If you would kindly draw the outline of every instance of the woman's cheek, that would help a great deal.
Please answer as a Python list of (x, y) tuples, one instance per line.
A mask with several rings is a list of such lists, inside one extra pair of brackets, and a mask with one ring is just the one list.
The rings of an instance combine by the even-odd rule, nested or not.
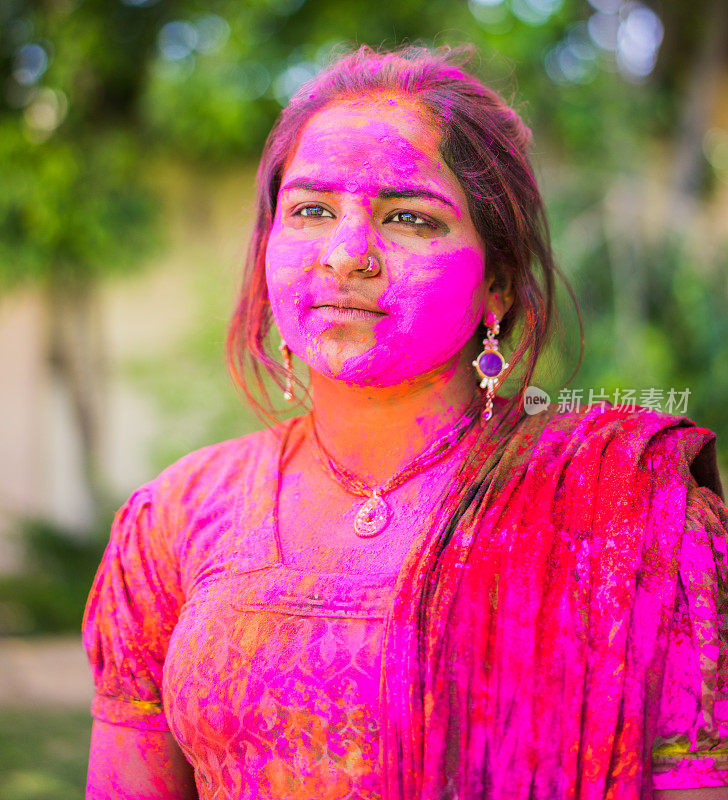
[(296, 345), (301, 336), (301, 317), (311, 303), (310, 278), (316, 257), (314, 247), (306, 247), (304, 242), (289, 243), (274, 239), (269, 242), (266, 254), (266, 279), (273, 317), (280, 334), (294, 351), (298, 349)]
[(400, 335), (425, 336), (429, 340), (437, 340), (438, 348), (459, 347), (468, 340), (482, 313), (484, 298), (484, 261), (480, 251), (469, 248), (460, 248), (449, 252), (431, 254), (429, 258), (413, 259), (411, 264), (405, 262), (399, 280), (394, 280), (382, 298), (382, 306), (387, 310), (391, 309), (397, 321), (397, 330)]
[(393, 385), (422, 374), (448, 361), (470, 341), (482, 316), (485, 297), (483, 255), (477, 250), (463, 248), (454, 252), (438, 254), (437, 258), (418, 258), (414, 264), (405, 263), (391, 275), (391, 283), (379, 303), (390, 314), (375, 327), (376, 344), (364, 358), (353, 358), (346, 363), (340, 377), (353, 379), (354, 375), (363, 382), (384, 385)]
[(335, 378), (339, 368), (332, 361), (331, 344), (325, 345), (325, 332), (330, 324), (312, 314), (311, 309), (315, 302), (320, 299), (321, 289), (316, 284), (317, 279), (315, 267), (320, 249), (313, 243), (304, 240), (295, 242), (275, 240), (269, 243), (266, 256), (266, 277), (272, 314), (277, 329), (293, 354), (317, 372)]

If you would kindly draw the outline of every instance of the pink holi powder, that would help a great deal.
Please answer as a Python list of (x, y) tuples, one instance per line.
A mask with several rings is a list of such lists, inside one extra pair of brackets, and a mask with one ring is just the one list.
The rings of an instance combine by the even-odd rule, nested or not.
[[(276, 517), (295, 518), (303, 504), (331, 508), (326, 491), (304, 485), (302, 473), (289, 475), (289, 506), (274, 506), (282, 441), (269, 430), (193, 452), (134, 494), (119, 514), (89, 601), (84, 634), (97, 688), (93, 714), (113, 732), (98, 739), (103, 773), (91, 772), (99, 790), (91, 800), (139, 781), (126, 797), (149, 796), (150, 780), (159, 798), (184, 798), (185, 773), (169, 769), (175, 744), (193, 765), (200, 799), (220, 793), (244, 800), (285, 798), (334, 800), (348, 794), (381, 798), (380, 670), (386, 618), (400, 570), (406, 587), (419, 554), (427, 553), (430, 531), (424, 517), (458, 463), (440, 464), (440, 472), (404, 489), (398, 504), (407, 524), (375, 552), (344, 539), (297, 543), (280, 535)], [(661, 754), (656, 762), (655, 786), (726, 785), (727, 764), (706, 754), (728, 739), (725, 701), (712, 702), (725, 679), (726, 643), (720, 643), (715, 571), (726, 558), (726, 509), (708, 489), (685, 490), (677, 469), (645, 470), (639, 454), (654, 430), (666, 424), (660, 415), (642, 412), (556, 416), (532, 458), (527, 434), (512, 437), (496, 491), (481, 510), (484, 528), (472, 549), (462, 528), (442, 567), (481, 587), (489, 601), (461, 604), (445, 631), (442, 615), (430, 619), (446, 648), (427, 690), (433, 701), (448, 687), (437, 680), (440, 670), (453, 670), (452, 706), (436, 704), (463, 721), (458, 702), (466, 702), (470, 735), (485, 746), (488, 778), (503, 797), (510, 786), (523, 798), (534, 784), (542, 800), (558, 785), (564, 797), (602, 798), (607, 778), (615, 800), (642, 800), (643, 771), (650, 758), (641, 738), (650, 731), (660, 746), (685, 737), (685, 746), (707, 755), (688, 761)], [(637, 465), (644, 479), (655, 482), (648, 529), (634, 528), (640, 509), (609, 515), (625, 464)], [(676, 465), (682, 447), (693, 457), (710, 433), (696, 428), (671, 430), (654, 456)], [(446, 773), (438, 715), (429, 720), (425, 778), (434, 788)], [(395, 639), (385, 652), (391, 693), (413, 662)], [(454, 658), (453, 642), (468, 652), (469, 637), (484, 637), (484, 663)], [(289, 424), (286, 451), (295, 455), (302, 443), (302, 424)], [(665, 652), (664, 686), (654, 674), (653, 658)], [(463, 776), (470, 761), (464, 742), (457, 743)], [(675, 504), (686, 512), (685, 535), (675, 523)], [(585, 478), (606, 463), (605, 484)], [(596, 511), (597, 526), (587, 532), (582, 520)], [(412, 630), (406, 625), (397, 629), (407, 645)], [(407, 613), (403, 594), (393, 613)], [(469, 548), (468, 564), (455, 570)], [(605, 439), (613, 455), (602, 458)]]
[[(365, 103), (339, 103), (314, 116), (304, 130), (282, 180), (283, 190), (268, 244), (266, 263), (271, 304), (278, 329), (293, 351), (319, 373), (348, 382), (384, 386), (399, 384), (447, 362), (471, 339), (481, 317), (483, 302), (484, 252), (467, 212), (467, 202), (455, 177), (441, 164), (436, 131), (423, 122), (421, 113), (400, 104), (370, 100)], [(432, 201), (396, 199), (396, 207), (431, 213), (441, 226), (436, 235), (424, 239), (412, 231), (404, 238), (394, 225), (381, 223), (377, 194), (384, 189), (416, 185), (447, 198), (454, 208)], [(387, 314), (378, 321), (337, 331), (310, 312), (312, 305), (335, 290), (363, 293)], [(295, 230), (286, 222), (285, 185), (303, 178), (326, 185), (327, 192), (310, 194), (306, 201), (331, 204), (331, 218), (317, 228)], [(356, 275), (333, 275), (322, 266), (333, 259), (357, 261), (373, 253), (382, 265), (381, 275), (371, 281)]]
[[(649, 793), (650, 740), (706, 753), (728, 744), (725, 642), (717, 635), (721, 611), (715, 578), (725, 563), (726, 512), (716, 496), (689, 477), (689, 464), (712, 434), (642, 410), (630, 415), (556, 415), (545, 432), (524, 425), (508, 440), (494, 430), (472, 449), (478, 458), (492, 447), (506, 447), (484, 499), (472, 508), (478, 525), (459, 528), (437, 558), (430, 558), (431, 519), (440, 486), (453, 486), (456, 458), (403, 488), (397, 502), (402, 519), (379, 540), (380, 552), (350, 541), (356, 503), (335, 494), (322, 473), (308, 468), (302, 422), (190, 453), (133, 497), (119, 515), (86, 611), (85, 636), (97, 687), (93, 714), (117, 730), (98, 735), (97, 746), (111, 764), (121, 751), (161, 797), (254, 798), (441, 797), (456, 790), (464, 800), (483, 796), (512, 797), (645, 800)], [(472, 225), (464, 192), (439, 155), (439, 130), (415, 102), (386, 95), (332, 103), (308, 120), (287, 163), (267, 251), (266, 272), (274, 320), (292, 350), (318, 374), (358, 386), (403, 386), (441, 366), (465, 348), (481, 319), (486, 295), (484, 248)], [(656, 763), (655, 787), (674, 788), (691, 784), (726, 786), (728, 765), (712, 758), (674, 763), (669, 754)], [(150, 792), (128, 767), (95, 779), (102, 788), (141, 798)], [(167, 783), (170, 760), (183, 754), (195, 768), (196, 792), (190, 790), (190, 773), (179, 770), (177, 787)], [(387, 215), (395, 210), (433, 218), (434, 228), (407, 228)], [(384, 189), (435, 191), (448, 200), (381, 197)], [(437, 589), (423, 608), (418, 605), (424, 579)], [(358, 314), (334, 305), (352, 297), (363, 306)], [(360, 270), (373, 253), (379, 268), (367, 276)], [(293, 180), (315, 182), (312, 187), (286, 189)], [(323, 212), (310, 218), (299, 214), (300, 205)], [(423, 429), (436, 424), (435, 416), (417, 419)], [(517, 159), (520, 150), (511, 142), (502, 150)], [(428, 648), (424, 672), (415, 655)]]

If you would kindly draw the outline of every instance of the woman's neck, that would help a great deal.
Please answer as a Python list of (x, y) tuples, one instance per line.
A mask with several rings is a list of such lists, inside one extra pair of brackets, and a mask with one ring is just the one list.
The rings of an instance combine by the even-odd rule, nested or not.
[(460, 355), (436, 370), (407, 383), (389, 387), (361, 387), (326, 378), (314, 373), (312, 378), (313, 414), (317, 432), (322, 445), (339, 464), (371, 484), (381, 484), (407, 465), (432, 443), (447, 432), (471, 404), (479, 391), (476, 377), (471, 365), (473, 354), (466, 348)]

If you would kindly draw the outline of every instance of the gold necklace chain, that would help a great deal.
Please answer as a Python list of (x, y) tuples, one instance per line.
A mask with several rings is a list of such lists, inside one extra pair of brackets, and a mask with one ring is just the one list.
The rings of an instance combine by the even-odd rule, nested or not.
[(345, 490), (351, 494), (367, 497), (367, 501), (359, 508), (354, 521), (354, 530), (358, 536), (365, 538), (376, 536), (387, 526), (390, 516), (390, 509), (382, 496), (399, 486), (413, 476), (440, 460), (453, 447), (459, 443), (480, 417), (483, 403), (479, 400), (471, 404), (448, 432), (439, 438), (408, 464), (379, 486), (373, 487), (338, 463), (326, 450), (320, 441), (313, 416), (311, 422), (314, 457), (321, 468)]

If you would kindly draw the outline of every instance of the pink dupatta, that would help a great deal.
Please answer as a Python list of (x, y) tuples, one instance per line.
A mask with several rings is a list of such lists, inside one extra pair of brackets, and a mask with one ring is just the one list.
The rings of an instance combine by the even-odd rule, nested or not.
[(596, 409), (561, 415), (553, 408), (532, 417), (505, 416), (502, 404), (483, 430), (421, 553), (404, 565), (386, 626), (382, 663), (380, 760), (385, 800), (477, 800), (634, 800), (651, 798), (651, 750), (658, 723), (667, 644), (675, 602), (678, 565), (691, 472), (720, 496), (711, 432), (687, 420), (642, 409), (632, 412)]

